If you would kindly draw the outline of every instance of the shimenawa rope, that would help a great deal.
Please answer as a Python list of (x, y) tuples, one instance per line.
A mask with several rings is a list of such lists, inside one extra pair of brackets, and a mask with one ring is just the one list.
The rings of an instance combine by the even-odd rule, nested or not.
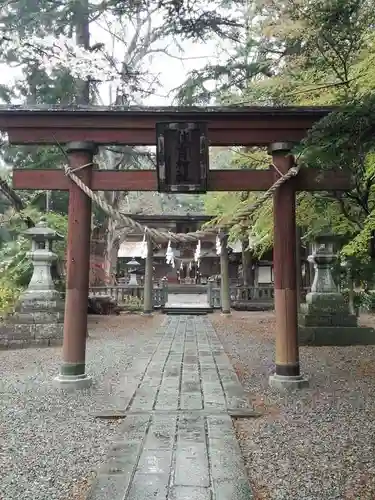
[[(116, 220), (123, 223), (126, 227), (130, 227), (139, 231), (148, 234), (154, 241), (190, 242), (195, 242), (208, 236), (213, 236), (217, 235), (219, 228), (211, 228), (188, 233), (177, 233), (160, 231), (154, 228), (150, 228), (143, 225), (119, 211), (114, 209), (99, 195), (91, 190), (74, 172), (94, 164), (89, 163), (73, 169), (67, 165), (65, 167), (65, 174), (93, 201), (105, 212), (111, 217)], [(281, 174), (280, 178), (250, 206), (242, 209), (237, 212), (230, 221), (230, 225), (234, 225), (245, 219), (249, 218), (256, 210), (260, 208), (267, 199), (270, 198), (279, 187), (293, 177), (297, 175), (300, 169), (300, 165), (296, 165), (288, 170), (285, 174)], [(272, 165), (276, 170), (280, 173), (276, 167)]]

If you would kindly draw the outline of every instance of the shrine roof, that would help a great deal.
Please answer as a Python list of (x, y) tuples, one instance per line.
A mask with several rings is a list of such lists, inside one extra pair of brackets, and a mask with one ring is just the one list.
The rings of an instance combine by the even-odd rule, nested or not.
[(267, 145), (273, 142), (299, 142), (306, 134), (313, 124), (337, 108), (331, 107), (294, 107), (246, 106), (235, 105), (226, 107), (141, 107), (133, 106), (129, 107), (119, 106), (104, 107), (98, 106), (48, 106), (0, 105), (0, 130), (7, 131), (11, 144), (62, 144), (72, 141), (92, 141), (99, 144), (156, 145), (156, 124), (161, 121), (195, 121), (206, 122), (208, 138), (211, 146), (224, 146), (241, 145), (246, 146)]

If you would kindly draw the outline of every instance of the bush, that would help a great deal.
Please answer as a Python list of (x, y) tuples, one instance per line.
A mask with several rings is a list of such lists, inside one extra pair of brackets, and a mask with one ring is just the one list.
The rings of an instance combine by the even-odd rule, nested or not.
[(7, 281), (3, 280), (4, 281), (0, 281), (0, 316), (3, 317), (13, 312), (18, 299), (22, 289), (16, 287)]
[(362, 292), (361, 303), (361, 308), (366, 311), (371, 312), (375, 311), (375, 292), (373, 291), (368, 291), (366, 292)]
[(143, 308), (143, 300), (135, 296), (134, 296), (129, 295), (124, 297), (124, 303), (123, 307), (125, 310), (132, 311), (141, 311)]
[[(359, 291), (352, 292), (354, 293), (354, 306), (355, 310), (361, 309), (365, 311), (371, 312), (375, 311), (375, 291), (368, 291), (363, 290)], [(349, 289), (342, 289), (342, 293), (346, 302), (349, 303)]]

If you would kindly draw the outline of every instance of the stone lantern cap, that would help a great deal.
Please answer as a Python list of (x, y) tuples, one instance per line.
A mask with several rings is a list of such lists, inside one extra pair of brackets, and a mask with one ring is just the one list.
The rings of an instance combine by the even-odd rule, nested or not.
[(334, 234), (333, 235), (331, 231), (326, 230), (318, 233), (314, 238), (314, 242), (318, 244), (329, 244), (334, 242), (336, 238)]
[(322, 229), (314, 238), (314, 242), (318, 244), (326, 244), (341, 243), (344, 241), (344, 237), (341, 235), (333, 234), (331, 230), (329, 229)]
[(140, 266), (140, 263), (138, 262), (134, 259), (130, 260), (130, 261), (126, 263), (126, 266), (134, 267), (136, 266)]
[(58, 240), (62, 240), (63, 236), (56, 231), (48, 227), (46, 220), (43, 217), (35, 226), (24, 231), (23, 234), (27, 237), (35, 241), (42, 241), (51, 240), (49, 241)]

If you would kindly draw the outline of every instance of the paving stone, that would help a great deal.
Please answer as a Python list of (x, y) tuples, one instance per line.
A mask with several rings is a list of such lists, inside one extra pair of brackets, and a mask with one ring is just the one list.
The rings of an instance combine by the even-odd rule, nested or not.
[(154, 377), (150, 376), (146, 376), (143, 378), (142, 385), (143, 385), (151, 387), (157, 387), (157, 389), (160, 385), (160, 379), (161, 378), (157, 379)]
[(221, 371), (220, 373), (220, 377), (222, 381), (223, 385), (227, 383), (232, 383), (230, 382), (239, 383), (238, 377), (236, 373), (233, 371), (224, 371), (226, 372)]
[(187, 380), (186, 381), (186, 377), (183, 377), (182, 390), (185, 393), (198, 393), (200, 394), (201, 387), (199, 381), (194, 377), (193, 381)]
[(178, 409), (179, 399), (179, 394), (178, 389), (174, 390), (169, 390), (168, 392), (164, 391), (161, 390), (158, 396), (157, 401), (155, 405), (155, 409), (176, 410)]
[(203, 391), (204, 407), (219, 408), (226, 409), (226, 401), (223, 393), (221, 388), (217, 388), (206, 385), (208, 384), (203, 384)]
[(183, 359), (184, 363), (189, 364), (197, 364), (198, 362), (198, 357), (196, 356), (190, 355), (186, 355), (186, 353)]
[(113, 399), (113, 407), (117, 408), (128, 409), (138, 387), (138, 383), (132, 382), (128, 384), (125, 380), (124, 385), (124, 389), (117, 392)]
[(183, 363), (183, 372), (189, 373), (192, 372), (196, 373), (195, 372), (199, 371), (199, 369), (198, 364), (189, 364)]
[(161, 382), (160, 391), (165, 391), (174, 390), (179, 391), (180, 382), (179, 377), (172, 377), (164, 376)]
[(139, 461), (137, 470), (141, 473), (148, 474), (166, 474), (170, 475), (171, 464), (172, 460), (172, 448), (168, 449), (162, 450), (156, 450), (144, 449), (141, 456)]
[(99, 475), (111, 475), (118, 474), (128, 478), (128, 486), (129, 484), (134, 472), (134, 468), (136, 467), (136, 460), (134, 461), (123, 459), (120, 457), (118, 458), (113, 458), (107, 459), (107, 461), (99, 467)]
[(246, 480), (247, 478), (243, 460), (240, 449), (236, 446), (232, 446), (232, 443), (228, 443), (228, 440), (221, 440), (217, 439), (214, 441), (210, 441), (209, 446), (210, 463), (211, 467), (211, 475), (214, 480), (230, 480), (239, 479)]
[(150, 419), (150, 415), (143, 415), (141, 416), (127, 416), (123, 423), (119, 426), (119, 434), (128, 433), (136, 431), (143, 433), (145, 432)]
[[(107, 462), (101, 466), (101, 471), (111, 473), (109, 469), (113, 468), (114, 472), (121, 472), (121, 470), (125, 474), (134, 470), (137, 466), (142, 449), (142, 441), (137, 442), (126, 442), (118, 443), (110, 449), (107, 458)], [(106, 469), (107, 464), (110, 466)]]
[(198, 383), (200, 381), (199, 370), (199, 364), (187, 365), (184, 363), (182, 367), (182, 375), (183, 379), (191, 379), (193, 378), (196, 379)]
[(221, 415), (219, 416), (209, 416), (206, 418), (209, 438), (220, 438), (224, 435), (233, 433), (234, 429), (233, 424), (231, 418), (227, 415)]
[(154, 405), (154, 402), (156, 394), (156, 389), (155, 391), (151, 391), (154, 387), (150, 387), (150, 391), (149, 390), (148, 394), (141, 395), (137, 394), (136, 395), (133, 402), (130, 407), (133, 410), (152, 410)]
[(202, 396), (201, 393), (193, 393), (191, 394), (181, 394), (180, 401), (180, 406), (181, 410), (199, 410), (203, 408)]
[(182, 441), (185, 444), (198, 443), (202, 443), (202, 444), (206, 442), (206, 437), (204, 417), (200, 416), (190, 416), (186, 417), (180, 417), (178, 427), (177, 434), (178, 446)]
[(129, 479), (127, 475), (106, 475), (98, 475), (93, 484), (87, 497), (87, 500), (103, 500), (107, 499), (116, 500), (124, 500), (125, 498), (126, 490), (129, 484)]
[(165, 416), (167, 417), (154, 416), (148, 431), (144, 445), (144, 449), (151, 449), (155, 450), (162, 449), (172, 449), (174, 442), (175, 438), (176, 426), (176, 416)]
[(211, 490), (208, 488), (196, 487), (178, 486), (172, 488), (168, 496), (168, 500), (211, 500)]
[(177, 486), (198, 486), (209, 487), (209, 475), (207, 449), (205, 443), (195, 443), (190, 446), (181, 445), (178, 441), (176, 452), (176, 460), (174, 484)]
[(146, 381), (142, 381), (140, 387), (136, 390), (134, 399), (130, 407), (133, 410), (137, 409), (150, 410), (153, 408), (158, 392), (161, 381), (160, 375), (159, 377), (160, 382), (158, 386), (157, 384), (148, 385)]
[(181, 367), (182, 366), (175, 365), (177, 366), (166, 367), (164, 371), (164, 375), (168, 377), (180, 377)]
[(208, 348), (205, 349), (200, 347), (199, 350), (199, 355), (202, 360), (202, 357), (212, 357), (212, 353), (213, 354)]
[(213, 481), (213, 500), (253, 500), (254, 498), (251, 488), (247, 479), (246, 480), (238, 479), (240, 480), (226, 481), (228, 480), (220, 481)]
[[(169, 480), (169, 474), (143, 474), (137, 472), (134, 477), (130, 490), (126, 497), (126, 500), (166, 500)], [(111, 496), (107, 499), (114, 500)]]
[(205, 373), (202, 369), (202, 381), (206, 383), (214, 383), (218, 385), (220, 384), (220, 380), (218, 374), (216, 370), (210, 370), (206, 372)]

